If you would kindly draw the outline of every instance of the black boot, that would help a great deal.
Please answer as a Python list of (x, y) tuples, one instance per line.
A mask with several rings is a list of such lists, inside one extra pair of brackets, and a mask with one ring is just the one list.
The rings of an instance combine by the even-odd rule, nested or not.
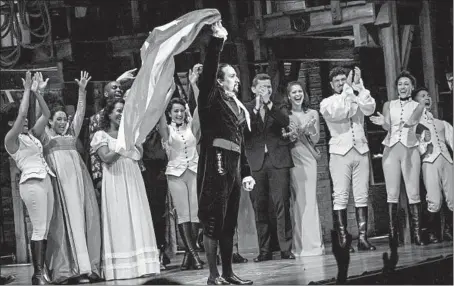
[(430, 212), (429, 210), (428, 215), (428, 222), (427, 220), (428, 228), (428, 243), (440, 243), (439, 234), (441, 227), (441, 222), (440, 213), (438, 212)]
[(192, 230), (191, 223), (189, 222), (178, 224), (180, 232), (182, 235), (183, 243), (184, 243), (187, 250), (188, 254), (187, 258), (190, 259), (191, 265), (192, 263), (193, 268), (198, 270), (203, 268), (203, 263), (200, 258), (194, 247), (195, 243), (195, 239), (192, 234)]
[(448, 241), (452, 241), (453, 239), (453, 212), (449, 210), (445, 212), (445, 220), (443, 234), (443, 239)]
[(221, 255), (222, 267), (222, 276), (225, 280), (231, 284), (240, 285), (252, 285), (253, 281), (249, 280), (245, 280), (240, 278), (234, 274), (232, 267), (233, 249), (233, 237), (227, 237), (225, 236), (220, 239), (219, 243)]
[(417, 245), (421, 246), (426, 245), (426, 244), (422, 238), (421, 233), (420, 223), (421, 221), (421, 207), (420, 203), (415, 203), (417, 204), (410, 204), (411, 222), (412, 220), (413, 229), (414, 243)]
[(220, 276), (217, 267), (217, 255), (218, 241), (212, 238), (205, 235), (204, 236), (204, 247), (207, 260), (209, 268), (209, 276), (207, 280), (207, 285), (230, 285), (230, 283)]
[(347, 237), (348, 233), (347, 228), (347, 209), (343, 209), (341, 210), (335, 210), (333, 211), (334, 217), (334, 226), (336, 233), (337, 233), (340, 247), (345, 247), (348, 245), (350, 254), (351, 253), (355, 252), (351, 244), (347, 244)]
[(0, 285), (5, 285), (10, 283), (14, 281), (17, 278), (13, 275), (10, 275), (6, 276), (0, 276)]
[(195, 240), (195, 249), (197, 252), (201, 252), (204, 251), (203, 246), (203, 235), (200, 230), (199, 223), (192, 223), (192, 234)]
[(44, 262), (45, 245), (43, 240), (37, 241), (32, 240), (31, 243), (32, 260), (34, 269), (34, 273), (32, 277), (32, 285), (46, 285), (50, 283), (45, 279)]
[(399, 243), (398, 240), (398, 219), (397, 215), (398, 211), (398, 204), (396, 203), (388, 203), (389, 224), (389, 244), (397, 247)]
[(370, 244), (367, 239), (367, 234), (368, 212), (368, 208), (366, 207), (357, 207), (356, 210), (356, 216), (359, 236), (358, 237), (358, 250), (360, 251), (365, 250), (369, 250), (371, 251), (376, 250), (376, 247)]

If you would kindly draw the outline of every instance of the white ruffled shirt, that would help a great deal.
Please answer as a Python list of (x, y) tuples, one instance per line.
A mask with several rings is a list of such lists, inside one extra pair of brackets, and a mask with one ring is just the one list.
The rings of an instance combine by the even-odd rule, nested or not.
[[(453, 147), (453, 128), (448, 122), (444, 121), (434, 118), (431, 112), (425, 110), (424, 114), (422, 115), (420, 123), (428, 129), (423, 131), (420, 138), (419, 149), (421, 155), (425, 154), (430, 144), (433, 146), (432, 152), (423, 156), (423, 162), (433, 163), (440, 155), (444, 157), (448, 162), (453, 163), (451, 156), (447, 147), (448, 144), (452, 151)], [(431, 136), (431, 140), (427, 142), (424, 140), (426, 132), (430, 132)]]

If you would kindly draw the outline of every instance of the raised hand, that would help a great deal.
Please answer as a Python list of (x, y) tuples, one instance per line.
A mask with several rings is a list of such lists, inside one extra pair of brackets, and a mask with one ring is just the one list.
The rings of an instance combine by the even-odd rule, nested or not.
[(44, 90), (47, 85), (49, 78), (48, 78), (45, 80), (43, 80), (43, 77), (41, 72), (36, 72), (34, 75), (33, 80), (36, 81), (37, 86), (37, 90), (33, 90), (33, 87), (32, 89), (34, 92), (39, 91), (40, 91)]
[(354, 70), (355, 72), (353, 81), (356, 85), (360, 84), (361, 80), (361, 72), (360, 68), (355, 66)]
[(379, 112), (377, 112), (377, 116), (370, 116), (370, 119), (373, 124), (382, 126), (383, 125), (385, 124), (385, 119), (383, 115)]
[(199, 63), (197, 63), (193, 68), (189, 70), (189, 80), (192, 85), (198, 84), (197, 83), (197, 82), (202, 71), (203, 67), (203, 65)]
[(353, 82), (353, 71), (350, 71), (347, 77), (346, 83), (351, 87)]
[(32, 85), (32, 81), (31, 72), (29, 71), (28, 72), (27, 70), (25, 79), (23, 78), (22, 77), (22, 82), (25, 90), (31, 90)]
[(228, 34), (227, 30), (223, 27), (222, 22), (221, 20), (213, 24), (212, 25), (211, 27), (213, 34), (214, 37), (226, 39)]
[(125, 72), (117, 78), (118, 83), (119, 82), (131, 80), (135, 79), (134, 72), (138, 69), (136, 68), (129, 70)]
[(81, 71), (80, 80), (76, 79), (75, 80), (79, 86), (79, 89), (85, 90), (89, 80), (91, 79), (91, 76), (89, 76), (89, 73), (85, 71)]

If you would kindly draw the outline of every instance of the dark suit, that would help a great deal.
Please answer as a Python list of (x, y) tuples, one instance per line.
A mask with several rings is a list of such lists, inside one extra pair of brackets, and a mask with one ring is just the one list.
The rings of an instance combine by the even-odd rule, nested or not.
[[(255, 106), (255, 99), (245, 105), (251, 115), (251, 132), (245, 132), (245, 149), (247, 158), (252, 171), (252, 175), (256, 182), (256, 184), (250, 196), (255, 212), (256, 224), (260, 253), (267, 254), (271, 253), (270, 246), (270, 234), (269, 201), (271, 197), (276, 215), (277, 225), (277, 234), (280, 248), (282, 252), (290, 251), (292, 242), (292, 231), (290, 213), (290, 198), (289, 185), (290, 175), (289, 171), (293, 164), (291, 157), (289, 146), (290, 142), (282, 137), (282, 128), (288, 127), (289, 123), (289, 118), (288, 113), (285, 109), (273, 104), (271, 108), (265, 107), (265, 115), (263, 120), (260, 113), (255, 114), (253, 110)], [(267, 149), (265, 153), (265, 145)]]
[(223, 237), (233, 237), (236, 228), (242, 181), (242, 177), (250, 176), (250, 170), (246, 166), (246, 158), (244, 154), (244, 147), (243, 130), (246, 126), (246, 119), (243, 111), (239, 112), (237, 104), (216, 84), (216, 76), (220, 55), (223, 45), (223, 39), (212, 37), (207, 49), (201, 81), (199, 85), (200, 91), (198, 99), (198, 109), (201, 133), (200, 146), (200, 153), (197, 178), (197, 186), (199, 197), (199, 209), (198, 216), (203, 226), (205, 235), (217, 240)]

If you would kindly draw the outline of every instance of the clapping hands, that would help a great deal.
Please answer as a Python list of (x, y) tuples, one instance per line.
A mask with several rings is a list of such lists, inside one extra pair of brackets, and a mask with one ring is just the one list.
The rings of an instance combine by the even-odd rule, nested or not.
[(32, 91), (36, 93), (45, 89), (49, 80), (49, 78), (47, 78), (44, 82), (43, 77), (41, 72), (36, 72), (33, 77), (33, 82), (31, 88)]

